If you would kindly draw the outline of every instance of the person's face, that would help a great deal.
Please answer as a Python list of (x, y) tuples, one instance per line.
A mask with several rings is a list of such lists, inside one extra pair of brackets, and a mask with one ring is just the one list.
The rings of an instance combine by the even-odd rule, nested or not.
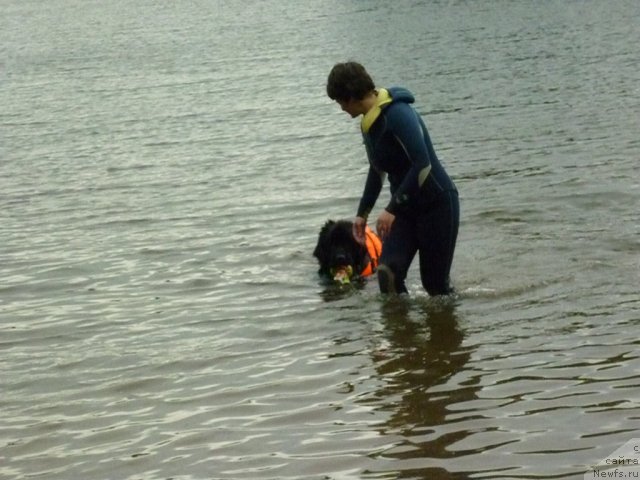
[(347, 113), (353, 118), (357, 117), (360, 114), (358, 102), (353, 99), (347, 100), (337, 100), (337, 102), (340, 106), (343, 111)]

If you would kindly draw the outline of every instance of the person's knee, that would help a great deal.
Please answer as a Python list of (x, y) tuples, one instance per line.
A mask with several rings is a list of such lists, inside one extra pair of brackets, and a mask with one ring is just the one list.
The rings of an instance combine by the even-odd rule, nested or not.
[(377, 271), (378, 280), (379, 284), (380, 292), (384, 294), (393, 294), (397, 293), (396, 288), (395, 281), (395, 274), (389, 266), (385, 264), (379, 264)]
[(384, 294), (399, 294), (408, 293), (405, 284), (405, 275), (401, 270), (394, 268), (393, 264), (385, 263), (381, 263), (378, 267), (377, 272), (380, 292)]

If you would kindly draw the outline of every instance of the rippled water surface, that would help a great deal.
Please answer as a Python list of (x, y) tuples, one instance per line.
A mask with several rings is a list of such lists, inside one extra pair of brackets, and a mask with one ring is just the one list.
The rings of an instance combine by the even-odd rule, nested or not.
[[(639, 161), (640, 101), (640, 4), (635, 1), (293, 1), (149, 1), (2, 1), (0, 117), (0, 479), (333, 479), (598, 478), (583, 472), (640, 433), (640, 293)], [(319, 284), (311, 251), (325, 219), (353, 216), (367, 169), (357, 124), (324, 96), (325, 78), (333, 63), (351, 58), (364, 62), (380, 85), (402, 84), (413, 90), (441, 157), (461, 191), (462, 223), (452, 277), (459, 293), (455, 299), (429, 299), (421, 289), (417, 268), (409, 271), (410, 298), (384, 299), (373, 281), (360, 290), (334, 290)]]

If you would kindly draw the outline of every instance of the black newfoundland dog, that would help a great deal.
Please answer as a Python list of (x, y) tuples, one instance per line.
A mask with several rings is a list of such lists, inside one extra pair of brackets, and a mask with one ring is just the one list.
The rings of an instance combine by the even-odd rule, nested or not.
[(318, 241), (313, 254), (317, 258), (319, 265), (319, 275), (328, 280), (332, 280), (342, 284), (350, 283), (351, 279), (358, 279), (374, 274), (381, 251), (381, 243), (376, 234), (367, 227), (366, 232), (366, 246), (357, 242), (352, 234), (353, 222), (346, 220), (328, 220), (322, 228), (319, 234)]

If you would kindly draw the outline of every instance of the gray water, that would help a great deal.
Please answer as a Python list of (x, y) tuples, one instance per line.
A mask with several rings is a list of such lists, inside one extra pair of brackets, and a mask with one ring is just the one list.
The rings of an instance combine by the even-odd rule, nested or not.
[[(3, 0), (0, 25), (0, 477), (8, 479), (354, 479), (577, 478), (625, 442), (640, 436), (639, 256), (640, 3), (634, 1), (299, 1)], [(374, 280), (360, 290), (334, 290), (319, 284), (312, 251), (325, 219), (353, 217), (368, 167), (356, 123), (325, 97), (325, 79), (333, 63), (353, 58), (365, 63), (380, 86), (403, 85), (414, 91), (440, 156), (461, 191), (462, 223), (452, 275), (459, 295), (450, 299), (429, 298), (422, 290), (416, 266), (409, 272), (409, 298), (383, 299)]]

